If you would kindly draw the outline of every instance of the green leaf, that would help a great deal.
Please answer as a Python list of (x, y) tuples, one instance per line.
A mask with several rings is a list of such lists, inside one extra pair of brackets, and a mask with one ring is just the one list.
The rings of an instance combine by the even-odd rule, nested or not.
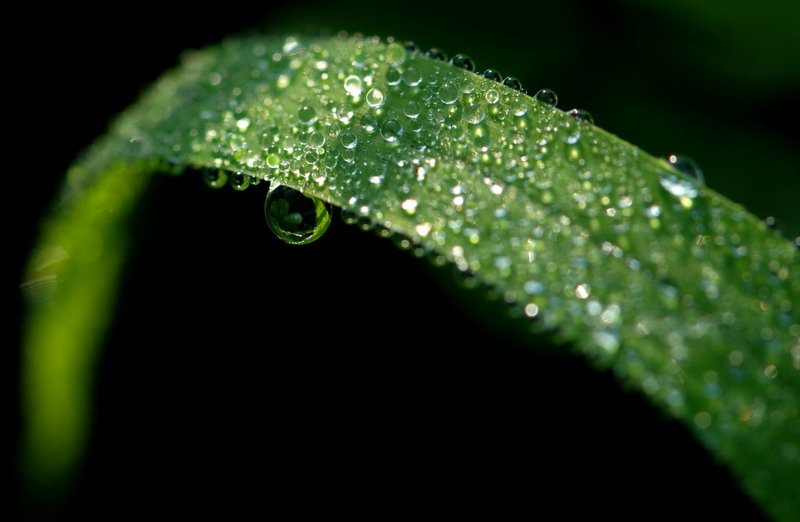
[(151, 172), (188, 166), (211, 167), (292, 187), (402, 236), (495, 289), (514, 310), (560, 340), (571, 342), (600, 368), (610, 368), (622, 381), (686, 424), (707, 447), (731, 467), (745, 487), (776, 520), (789, 520), (798, 507), (793, 485), (800, 481), (799, 417), (800, 373), (800, 258), (794, 246), (750, 214), (667, 161), (653, 157), (588, 122), (486, 78), (377, 39), (253, 38), (231, 40), (218, 47), (186, 55), (180, 68), (165, 75), (68, 174), (64, 192), (46, 228), (23, 290), (32, 296), (25, 355), (26, 466), (32, 482), (41, 482), (52, 492), (64, 487), (79, 461), (86, 440), (88, 381), (107, 317), (96, 312), (107, 309), (127, 246), (129, 216)]

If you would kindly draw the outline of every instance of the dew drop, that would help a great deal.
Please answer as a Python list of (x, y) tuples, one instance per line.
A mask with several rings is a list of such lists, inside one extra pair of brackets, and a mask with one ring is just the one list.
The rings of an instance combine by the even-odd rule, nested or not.
[(403, 45), (407, 52), (412, 53), (419, 52), (420, 49), (416, 43), (412, 41), (406, 41)]
[(447, 58), (444, 52), (437, 48), (432, 48), (425, 53), (427, 57), (432, 58), (437, 60), (446, 61)]
[(310, 147), (314, 149), (318, 149), (323, 146), (326, 140), (325, 135), (319, 132), (312, 132), (308, 138), (307, 143)]
[(312, 107), (308, 106), (304, 106), (299, 109), (298, 114), (298, 118), (301, 124), (309, 126), (313, 124), (317, 121), (317, 117), (316, 110)]
[(522, 84), (517, 78), (513, 77), (506, 77), (501, 83), (506, 86), (516, 90), (522, 92)]
[(494, 104), (498, 102), (500, 97), (498, 92), (494, 89), (490, 89), (486, 91), (485, 96), (486, 101), (490, 104)]
[(502, 81), (502, 77), (499, 72), (493, 69), (486, 69), (482, 74), (483, 77), (493, 81), (498, 82), (498, 83)]
[(557, 105), (558, 98), (556, 94), (553, 90), (549, 89), (540, 89), (534, 96), (535, 99), (541, 102), (554, 107)]
[(360, 123), (361, 123), (362, 128), (368, 132), (373, 132), (376, 128), (378, 124), (377, 119), (374, 115), (370, 114), (365, 114), (361, 119)]
[(208, 168), (203, 171), (203, 179), (206, 185), (211, 188), (217, 189), (223, 187), (227, 183), (228, 179), (228, 174), (223, 170), (216, 168)]
[(404, 107), (404, 113), (407, 117), (412, 118), (417, 118), (421, 111), (421, 105), (417, 102), (413, 100), (409, 100)]
[(438, 92), (439, 98), (443, 103), (447, 104), (451, 104), (455, 103), (458, 99), (460, 93), (458, 88), (452, 83), (446, 82), (441, 85)]
[(355, 97), (360, 95), (362, 91), (362, 81), (359, 77), (354, 75), (350, 75), (345, 79), (344, 83), (344, 87), (347, 93), (352, 96)]
[(465, 117), (468, 123), (475, 125), (480, 124), (484, 119), (486, 115), (486, 110), (484, 104), (471, 104), (465, 108)]
[(273, 153), (266, 156), (266, 163), (269, 168), (273, 169), (277, 169), (280, 165), (280, 158), (277, 154)]
[(368, 92), (366, 96), (366, 100), (368, 105), (373, 108), (379, 108), (385, 104), (386, 98), (384, 94), (381, 90), (376, 88), (371, 88)]
[(340, 140), (343, 146), (347, 149), (352, 149), (356, 147), (358, 141), (357, 137), (354, 133), (350, 132), (342, 133)]
[(250, 186), (251, 182), (250, 176), (247, 175), (241, 172), (236, 172), (230, 176), (230, 183), (232, 188), (236, 190), (241, 191), (246, 189)]
[(770, 228), (775, 229), (773, 230), (778, 230), (779, 228), (776, 218), (772, 216), (769, 216), (764, 219), (764, 223)]
[(450, 61), (451, 64), (457, 67), (464, 69), (468, 71), (475, 71), (475, 65), (472, 59), (466, 55), (460, 54), (456, 54)]
[(329, 226), (331, 218), (330, 207), (323, 201), (313, 197), (305, 195), (297, 190), (281, 185), (277, 185), (269, 190), (266, 198), (264, 210), (267, 223), (269, 227), (277, 237), (290, 244), (300, 245), (310, 243), (322, 236)]
[(406, 58), (406, 50), (404, 46), (398, 43), (392, 43), (387, 46), (386, 51), (386, 59), (389, 64), (396, 67), (401, 65), (405, 62)]
[(402, 77), (403, 82), (412, 87), (418, 86), (421, 82), (422, 76), (420, 72), (417, 68), (413, 67), (409, 67), (403, 72)]
[(399, 70), (393, 68), (386, 72), (386, 80), (389, 85), (397, 85), (400, 83), (402, 76)]
[(589, 123), (594, 124), (593, 116), (587, 111), (580, 109), (573, 109), (568, 112), (568, 114), (578, 119)]
[(671, 166), (680, 172), (693, 178), (702, 183), (704, 183), (704, 177), (702, 171), (697, 163), (688, 157), (671, 154), (666, 159)]
[(398, 121), (393, 119), (389, 119), (382, 124), (380, 131), (381, 135), (386, 141), (390, 142), (394, 142), (398, 140), (403, 134), (403, 128), (402, 124)]

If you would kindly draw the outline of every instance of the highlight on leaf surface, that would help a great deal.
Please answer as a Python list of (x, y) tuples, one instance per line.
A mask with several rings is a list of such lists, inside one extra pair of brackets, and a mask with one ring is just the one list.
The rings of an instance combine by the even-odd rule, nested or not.
[[(800, 385), (800, 260), (795, 247), (742, 208), (705, 186), (688, 159), (657, 159), (595, 126), (586, 110), (557, 110), (555, 94), (542, 89), (529, 97), (516, 79), (470, 72), (475, 65), (463, 54), (448, 63), (393, 41), (346, 37), (322, 39), (291, 37), (236, 38), (213, 48), (187, 54), (181, 66), (165, 75), (137, 104), (122, 115), (111, 130), (69, 174), (63, 197), (44, 233), (41, 247), (69, 253), (66, 270), (47, 304), (32, 308), (27, 345), (28, 468), (33, 475), (52, 477), (53, 484), (65, 484), (79, 457), (89, 412), (53, 414), (57, 398), (75, 406), (89, 393), (74, 376), (86, 374), (99, 342), (98, 326), (56, 318), (52, 312), (67, 307), (79, 314), (106, 301), (121, 261), (107, 264), (96, 276), (97, 288), (82, 287), (86, 274), (98, 268), (90, 249), (72, 247), (70, 242), (86, 243), (124, 231), (126, 217), (148, 174), (163, 165), (207, 167), (206, 181), (211, 187), (258, 178), (275, 184), (264, 210), (272, 230), (299, 235), (298, 244), (322, 234), (329, 218), (322, 200), (400, 235), (497, 290), (512, 308), (575, 346), (600, 368), (607, 368), (691, 428), (700, 440), (729, 466), (764, 509), (778, 520), (789, 520), (798, 507), (794, 487), (800, 480), (798, 397)], [(59, 380), (44, 382), (45, 363), (66, 355)], [(67, 431), (72, 441), (67, 448), (51, 434)], [(298, 203), (314, 203), (301, 211), (292, 210)]]

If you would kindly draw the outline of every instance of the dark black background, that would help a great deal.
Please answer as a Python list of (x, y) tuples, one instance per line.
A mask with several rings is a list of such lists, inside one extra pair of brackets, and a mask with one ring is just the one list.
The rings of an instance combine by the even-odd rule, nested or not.
[[(759, 516), (752, 504), (682, 426), (665, 419), (639, 395), (622, 391), (611, 374), (590, 369), (581, 358), (546, 355), (545, 340), (520, 337), (527, 325), (507, 319), (501, 305), (457, 288), (448, 269), (436, 270), (386, 241), (335, 220), (325, 238), (304, 248), (285, 245), (272, 236), (262, 219), (264, 184), (242, 193), (206, 189), (195, 174), (177, 178), (159, 177), (136, 222), (137, 241), (97, 378), (97, 411), (90, 452), (70, 504), (53, 518), (74, 519), (91, 515), (192, 516), (211, 513), (302, 514), (469, 514), (477, 512), (577, 515), (605, 514), (632, 520), (653, 512), (666, 516)], [(8, 41), (12, 144), (6, 159), (13, 263), (6, 295), (16, 295), (20, 268), (60, 177), (78, 152), (104, 131), (110, 118), (135, 100), (138, 92), (176, 62), (182, 49), (212, 44), (232, 33), (254, 29), (301, 29), (304, 8), (310, 25), (330, 7), (312, 3), (304, 7), (219, 5), (212, 11), (136, 3), (119, 12), (50, 8), (45, 18), (33, 12), (19, 21), (19, 33)], [(590, 109), (610, 130), (644, 146), (657, 142), (665, 154), (684, 137), (665, 142), (657, 129), (605, 109), (596, 96), (614, 94), (613, 82), (600, 81), (598, 61), (614, 55), (612, 73), (635, 80), (660, 103), (674, 95), (684, 106), (696, 93), (663, 88), (664, 58), (641, 59), (659, 46), (642, 27), (662, 38), (672, 34), (670, 25), (620, 3), (607, 3), (601, 8), (580, 2), (506, 17), (502, 23), (452, 7), (429, 7), (429, 21), (413, 27), (414, 16), (399, 16), (394, 29), (391, 13), (362, 13), (342, 26), (410, 38), (476, 57), (499, 56), (492, 64), (504, 73), (516, 62), (525, 84), (547, 77), (562, 97)], [(789, 125), (775, 113), (796, 114), (790, 90), (762, 102), (762, 111), (746, 111), (758, 127), (791, 142)], [(564, 20), (520, 52), (521, 28), (529, 16)], [(8, 351), (4, 392), (15, 419), (18, 353)], [(711, 119), (729, 117), (723, 98), (705, 106)], [(21, 319), (17, 297), (8, 328), (14, 348)], [(711, 166), (724, 160), (700, 147), (689, 152)], [(755, 198), (750, 205), (767, 214), (768, 203)], [(538, 58), (543, 71), (525, 73)], [(642, 67), (641, 74), (624, 76), (630, 67)], [(575, 54), (587, 57), (582, 64), (568, 61)]]

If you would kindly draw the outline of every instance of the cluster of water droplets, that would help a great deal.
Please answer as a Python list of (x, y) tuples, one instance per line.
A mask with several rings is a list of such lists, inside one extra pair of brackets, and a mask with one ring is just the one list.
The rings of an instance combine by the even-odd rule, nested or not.
[[(526, 93), (519, 80), (490, 69), (481, 73), (466, 55), (448, 58), (436, 48), (422, 53), (415, 45), (369, 38), (344, 36), (323, 42), (288, 38), (269, 46), (260, 40), (231, 41), (218, 56), (186, 58), (190, 87), (173, 86), (188, 103), (201, 98), (203, 109), (174, 117), (194, 122), (189, 133), (170, 134), (154, 147), (168, 147), (164, 156), (185, 154), (194, 162), (216, 166), (206, 179), (211, 186), (248, 183), (234, 173), (245, 172), (248, 180), (273, 179), (275, 187), (264, 205), (267, 221), (279, 237), (299, 244), (320, 236), (330, 219), (318, 197), (342, 207), (345, 221), (394, 239), (399, 246), (450, 264), (466, 275), (476, 274), (520, 315), (536, 319), (542, 328), (558, 328), (566, 338), (582, 340), (597, 362), (641, 383), (642, 389), (677, 413), (685, 411), (698, 395), (722, 393), (745, 377), (765, 384), (776, 378), (781, 358), (790, 357), (794, 370), (800, 370), (800, 326), (796, 309), (800, 277), (788, 269), (796, 250), (776, 233), (767, 238), (768, 247), (754, 251), (750, 243), (766, 240), (751, 236), (750, 215), (706, 189), (698, 166), (687, 158), (674, 155), (658, 160), (596, 128), (586, 110), (557, 110), (558, 96), (548, 88)], [(734, 405), (720, 403), (695, 419), (698, 430), (714, 426), (733, 437), (780, 412), (800, 435), (800, 421), (780, 407), (784, 398), (744, 395)], [(761, 355), (705, 353), (707, 339), (744, 339), (764, 345)], [(682, 381), (686, 372), (709, 372), (707, 385), (694, 390)], [(764, 327), (753, 332), (753, 313), (783, 326), (780, 330)], [(800, 447), (784, 449), (799, 460)], [(236, 69), (227, 63), (250, 64)]]

